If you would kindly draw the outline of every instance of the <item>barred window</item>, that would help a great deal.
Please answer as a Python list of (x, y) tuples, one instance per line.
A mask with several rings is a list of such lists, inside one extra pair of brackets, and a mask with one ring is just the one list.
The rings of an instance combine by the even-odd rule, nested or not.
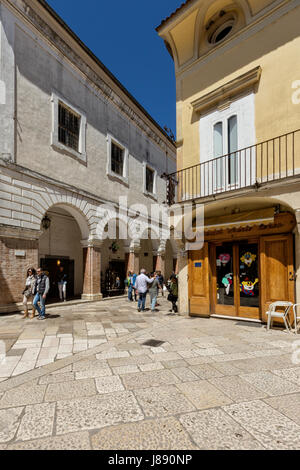
[(111, 145), (111, 171), (121, 176), (123, 176), (124, 162), (124, 149), (123, 149), (117, 145), (112, 142)]
[(146, 167), (146, 191), (149, 193), (153, 194), (154, 192), (154, 171), (148, 167)]
[(80, 118), (81, 117), (67, 107), (61, 102), (59, 102), (58, 109), (58, 113), (59, 117), (58, 122), (58, 141), (68, 147), (78, 152), (79, 150)]

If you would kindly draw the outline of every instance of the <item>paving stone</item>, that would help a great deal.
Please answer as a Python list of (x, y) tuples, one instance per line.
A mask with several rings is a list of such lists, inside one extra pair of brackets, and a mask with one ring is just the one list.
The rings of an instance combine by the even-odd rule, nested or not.
[(137, 366), (135, 365), (126, 365), (128, 366), (113, 367), (112, 369), (114, 374), (117, 375), (135, 374), (139, 372), (139, 370)]
[(263, 391), (259, 390), (238, 376), (228, 376), (230, 377), (214, 378), (210, 379), (209, 382), (218, 388), (227, 395), (235, 402), (238, 402), (254, 400), (259, 398), (263, 398), (267, 396)]
[(94, 397), (90, 398), (77, 399), (72, 401), (62, 401), (57, 403), (57, 410), (56, 431), (58, 435), (81, 430), (95, 429), (99, 429), (104, 427), (126, 422), (134, 422), (142, 420), (144, 416), (132, 392), (123, 391), (118, 393), (98, 395)]
[(97, 390), (99, 394), (116, 392), (123, 391), (124, 387), (121, 380), (118, 376), (112, 376), (108, 377), (100, 377), (95, 380)]
[(204, 450), (253, 450), (264, 449), (264, 447), (256, 440), (241, 426), (229, 416), (221, 409), (212, 409), (203, 411), (186, 414), (179, 417), (179, 421), (192, 437), (194, 442), (197, 444), (199, 449)]
[(113, 367), (123, 366), (130, 365), (136, 365), (152, 363), (152, 360), (148, 357), (150, 356), (143, 355), (139, 355), (139, 356), (119, 358), (108, 359), (107, 361), (110, 366)]
[(56, 383), (49, 384), (45, 396), (45, 401), (56, 401), (61, 400), (72, 399), (75, 397), (87, 397), (92, 396), (96, 394), (95, 382), (91, 379), (81, 380), (71, 381)]
[(269, 398), (264, 399), (265, 404), (266, 403), (286, 416), (299, 425), (300, 425), (300, 394), (299, 393), (286, 396), (281, 396)]
[(25, 410), (25, 414), (22, 419), (19, 428), (17, 436), (17, 440), (21, 440), (25, 441), (44, 437), (51, 436), (52, 434), (54, 420), (55, 408), (55, 404), (42, 403), (42, 404), (33, 405), (27, 406)]
[(46, 385), (56, 383), (71, 381), (73, 381), (75, 377), (75, 374), (72, 372), (65, 372), (65, 373), (53, 375), (54, 374), (44, 376), (39, 379), (39, 384), (41, 385), (45, 384)]
[(180, 367), (182, 368), (174, 368), (172, 369), (172, 373), (176, 375), (182, 382), (187, 382), (194, 381), (198, 379), (197, 375), (194, 374), (189, 368), (185, 367)]
[(154, 363), (144, 364), (139, 365), (140, 370), (143, 372), (158, 370), (163, 370), (164, 368), (164, 367), (161, 363), (157, 362)]
[(202, 379), (208, 379), (216, 377), (222, 377), (223, 375), (222, 373), (217, 370), (213, 367), (207, 364), (204, 364), (200, 365), (190, 366), (190, 368), (196, 375), (197, 376)]
[(240, 375), (241, 371), (241, 370), (236, 367), (235, 367), (230, 363), (227, 362), (223, 363), (217, 363), (211, 364), (211, 367), (215, 369), (223, 375), (225, 376), (229, 376)]
[(296, 368), (284, 369), (274, 370), (271, 371), (272, 373), (297, 385), (300, 386), (300, 367)]
[(96, 355), (96, 358), (102, 360), (102, 359), (106, 359), (121, 358), (130, 357), (130, 355), (128, 351), (122, 351), (112, 350), (110, 351), (105, 351), (101, 353)]
[(176, 385), (177, 387), (190, 401), (199, 410), (222, 406), (227, 404), (232, 403), (231, 399), (207, 381), (202, 380), (194, 382), (182, 383)]
[(193, 365), (208, 364), (213, 364), (214, 362), (212, 356), (201, 356), (203, 357), (198, 356), (200, 357), (191, 358), (187, 358), (186, 361), (189, 365)]
[(4, 394), (0, 401), (0, 409), (27, 405), (39, 403), (43, 402), (44, 396), (46, 389), (46, 385), (37, 385), (25, 384), (8, 391), (4, 393)]
[(102, 367), (101, 368), (100, 365), (96, 367), (88, 369), (85, 371), (80, 371), (75, 373), (75, 376), (76, 380), (87, 379), (102, 377), (112, 376), (113, 375), (111, 369), (106, 365), (102, 365)]
[(7, 450), (79, 450), (90, 450), (91, 448), (89, 436), (89, 432), (79, 432), (75, 433), (59, 436), (46, 438), (34, 440), (33, 441), (10, 444), (7, 448)]
[(177, 359), (179, 360), (167, 361), (162, 361), (162, 363), (164, 367), (169, 369), (176, 368), (185, 367), (187, 366), (187, 362), (186, 361), (182, 359)]
[(107, 428), (97, 433), (91, 438), (93, 450), (185, 450), (196, 450), (197, 448), (191, 441), (189, 436), (177, 419), (172, 417), (153, 420), (142, 421), (135, 423), (125, 424)]
[(250, 374), (244, 374), (240, 376), (247, 382), (251, 384), (258, 389), (263, 391), (271, 396), (276, 395), (280, 395), (300, 392), (300, 387), (290, 382), (267, 371), (263, 371), (259, 372), (255, 372)]
[(157, 371), (151, 371), (142, 373), (126, 375), (123, 376), (122, 379), (126, 389), (131, 390), (142, 388), (152, 387), (158, 385), (166, 385), (178, 383), (179, 379), (169, 370), (159, 370)]
[(269, 450), (281, 450), (288, 449), (293, 450), (298, 450), (300, 446), (300, 426), (295, 423), (282, 414), (275, 410), (270, 406), (262, 401), (256, 400), (257, 401), (247, 402), (226, 406), (223, 408), (230, 416), (250, 433)]
[(166, 386), (161, 386), (143, 389), (138, 389), (134, 392), (137, 399), (143, 410), (146, 417), (158, 417), (194, 411), (196, 409), (189, 400), (173, 385), (168, 385)]
[(175, 352), (164, 352), (166, 353), (153, 354), (149, 354), (149, 356), (152, 360), (157, 362), (172, 361), (181, 359), (181, 355), (180, 357), (179, 354)]
[(6, 410), (0, 410), (0, 443), (8, 442), (13, 439), (17, 431), (19, 424), (19, 419), (23, 411), (23, 407), (16, 407), (18, 408), (13, 408)]

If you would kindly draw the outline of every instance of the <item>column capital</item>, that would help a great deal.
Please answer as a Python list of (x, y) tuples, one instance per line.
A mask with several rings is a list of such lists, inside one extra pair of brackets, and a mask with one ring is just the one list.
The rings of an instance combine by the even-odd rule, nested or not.
[(81, 240), (81, 244), (83, 248), (89, 248), (87, 247), (94, 248), (101, 248), (103, 244), (103, 240), (97, 239), (88, 239), (86, 240)]
[(132, 240), (129, 249), (130, 253), (136, 253), (136, 254), (140, 253), (141, 249), (141, 242), (138, 238), (138, 240)]

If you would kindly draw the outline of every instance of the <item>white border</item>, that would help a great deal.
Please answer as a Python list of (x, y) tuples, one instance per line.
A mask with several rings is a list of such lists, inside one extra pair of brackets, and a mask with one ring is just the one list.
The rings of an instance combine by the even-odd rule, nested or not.
[[(107, 165), (106, 174), (110, 177), (123, 183), (127, 185), (129, 185), (129, 151), (127, 147), (126, 147), (110, 134), (107, 134)], [(113, 143), (119, 147), (124, 151), (123, 174), (124, 175), (120, 175), (112, 171), (111, 166), (111, 155), (112, 143)]]
[[(85, 163), (87, 162), (86, 147), (86, 135), (87, 119), (85, 114), (81, 110), (77, 108), (69, 102), (57, 92), (53, 92), (51, 97), (52, 109), (52, 126), (51, 141), (51, 145), (54, 149), (64, 153), (72, 156), (80, 160)], [(75, 150), (59, 142), (58, 137), (58, 107), (59, 101), (60, 101), (73, 111), (80, 116), (79, 144), (78, 146), (79, 150), (78, 152)]]

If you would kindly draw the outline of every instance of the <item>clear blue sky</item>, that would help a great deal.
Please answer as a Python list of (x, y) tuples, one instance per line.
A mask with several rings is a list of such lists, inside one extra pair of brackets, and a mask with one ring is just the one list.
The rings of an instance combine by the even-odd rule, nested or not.
[(49, 4), (62, 18), (68, 25), (153, 117), (162, 127), (168, 126), (176, 136), (176, 101), (174, 63), (166, 49), (164, 43), (155, 30), (162, 20), (168, 16), (180, 6), (183, 0), (113, 0), (56, 0), (47, 0)]

